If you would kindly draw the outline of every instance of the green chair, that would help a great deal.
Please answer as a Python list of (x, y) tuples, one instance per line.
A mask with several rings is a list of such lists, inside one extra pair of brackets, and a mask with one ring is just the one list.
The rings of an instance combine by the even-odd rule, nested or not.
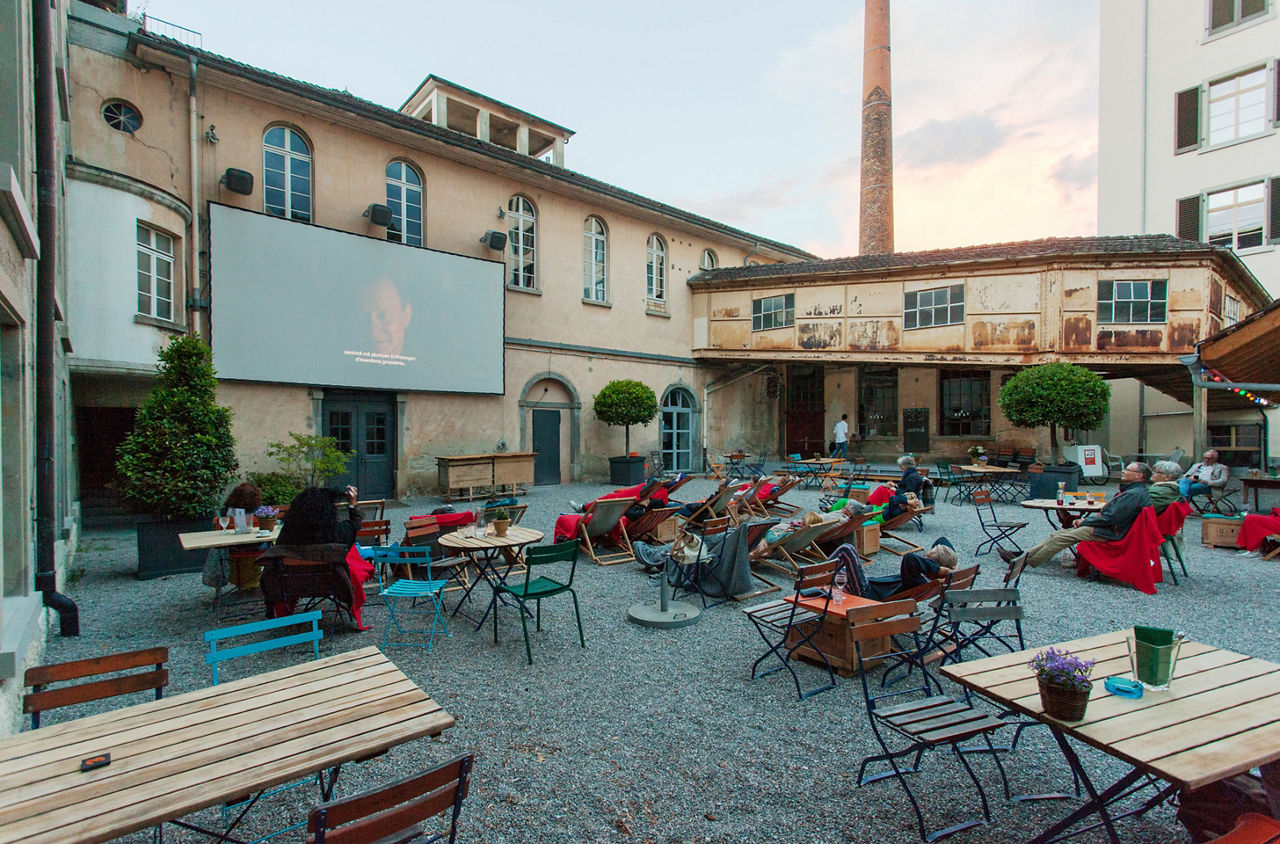
[[(529, 548), (525, 553), (526, 570), (524, 582), (515, 585), (501, 584), (495, 586), (494, 624), (494, 644), (498, 643), (498, 613), (503, 595), (510, 595), (518, 604), (528, 662), (532, 666), (532, 653), (527, 627), (526, 601), (534, 601), (536, 605), (536, 629), (541, 632), (541, 600), (568, 592), (573, 600), (580, 642), (584, 649), (585, 645), (577, 596), (572, 587), (578, 552), (578, 541), (573, 539), (554, 544)], [(533, 572), (536, 567), (561, 562), (569, 562), (571, 566), (567, 581), (561, 582), (541, 575), (534, 577)]]

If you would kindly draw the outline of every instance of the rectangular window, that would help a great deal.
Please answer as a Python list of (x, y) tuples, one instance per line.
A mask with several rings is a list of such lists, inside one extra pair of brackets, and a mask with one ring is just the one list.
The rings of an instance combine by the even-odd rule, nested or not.
[(1210, 145), (1222, 144), (1261, 133), (1266, 129), (1266, 102), (1267, 72), (1264, 66), (1210, 84), (1208, 100), (1208, 139)]
[(1115, 280), (1117, 281), (1098, 281), (1098, 323), (1103, 324), (1162, 323), (1166, 321), (1168, 280)]
[(939, 371), (939, 433), (944, 436), (987, 436), (990, 432), (990, 374), (982, 370)]
[(171, 236), (138, 223), (136, 227), (137, 253), (137, 313), (167, 320), (173, 320), (173, 298), (174, 242)]
[(1212, 245), (1242, 250), (1263, 245), (1263, 225), (1265, 213), (1265, 190), (1263, 181), (1206, 195), (1206, 219), (1207, 241)]
[(1220, 462), (1235, 468), (1261, 468), (1262, 442), (1262, 426), (1258, 424), (1239, 424), (1237, 425), (1209, 425), (1207, 429), (1209, 447), (1218, 451)]
[(1211, 35), (1265, 14), (1268, 6), (1268, 0), (1208, 0), (1209, 22), (1208, 28)]
[(891, 367), (863, 367), (860, 374), (859, 432), (862, 437), (896, 437), (898, 433), (898, 370)]
[(904, 293), (904, 305), (903, 316), (905, 329), (924, 328), (943, 325), (962, 324), (964, 320), (964, 284), (959, 284), (946, 287)]
[(786, 294), (779, 296), (768, 297), (752, 300), (752, 331), (759, 331), (794, 326), (794, 294)]
[(1234, 324), (1240, 321), (1242, 317), (1242, 304), (1240, 300), (1232, 296), (1225, 296), (1222, 314), (1223, 326), (1224, 328)]

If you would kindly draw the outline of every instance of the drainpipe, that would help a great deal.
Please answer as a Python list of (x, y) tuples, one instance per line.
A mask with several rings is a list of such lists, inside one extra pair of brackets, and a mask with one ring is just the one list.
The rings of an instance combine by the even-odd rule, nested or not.
[(743, 265), (747, 266), (750, 259), (756, 255), (761, 253), (761, 244), (757, 241), (753, 248), (748, 252), (743, 261)]
[(1139, 233), (1147, 234), (1147, 203), (1148, 151), (1148, 120), (1149, 46), (1149, 0), (1144, 0), (1143, 7), (1142, 93), (1141, 95), (1142, 111), (1140, 185), (1140, 220)]
[(705, 457), (707, 449), (707, 438), (706, 431), (709, 414), (709, 403), (710, 393), (720, 389), (743, 378), (753, 375), (773, 367), (769, 365), (762, 365), (727, 376), (723, 379), (706, 383), (703, 389), (703, 397), (700, 438)]
[(35, 587), (42, 592), (44, 606), (56, 610), (60, 617), (60, 633), (64, 636), (79, 636), (78, 608), (74, 601), (58, 592), (55, 559), (55, 533), (56, 495), (54, 450), (56, 429), (55, 410), (55, 304), (58, 245), (57, 170), (58, 163), (53, 11), (51, 2), (33, 2), (32, 7), (33, 56), (35, 83), (35, 125), (37, 184), (37, 224), (41, 248), (37, 268), (36, 303), (36, 565)]
[(201, 246), (200, 231), (200, 207), (198, 153), (198, 116), (196, 96), (197, 60), (192, 54), (189, 58), (189, 104), (190, 166), (190, 182), (192, 215), (190, 247), (191, 254), (189, 292), (187, 297), (189, 321), (189, 333), (199, 337), (199, 310), (192, 306), (199, 301), (201, 284), (199, 254)]

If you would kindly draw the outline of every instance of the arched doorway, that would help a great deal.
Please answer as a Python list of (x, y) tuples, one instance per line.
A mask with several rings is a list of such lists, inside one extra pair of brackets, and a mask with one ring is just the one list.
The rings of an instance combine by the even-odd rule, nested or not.
[(576, 478), (579, 447), (579, 421), (581, 405), (577, 392), (566, 378), (556, 373), (546, 372), (531, 378), (524, 388), (520, 402), (521, 412), (521, 448), (535, 451), (534, 466), (534, 484), (556, 484)]
[(693, 395), (689, 389), (677, 386), (668, 389), (663, 398), (661, 409), (661, 446), (663, 463), (669, 469), (675, 471), (690, 471), (694, 470), (696, 422), (699, 412)]

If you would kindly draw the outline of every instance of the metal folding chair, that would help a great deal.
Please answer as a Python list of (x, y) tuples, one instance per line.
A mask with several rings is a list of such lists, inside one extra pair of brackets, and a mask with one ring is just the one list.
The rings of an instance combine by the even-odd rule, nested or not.
[(1001, 522), (995, 512), (990, 491), (976, 490), (970, 494), (983, 531), (988, 539), (980, 543), (975, 550), (975, 556), (981, 556), (989, 553), (997, 547), (1004, 547), (1001, 541), (1005, 540), (1019, 552), (1023, 551), (1012, 536), (1027, 526), (1027, 522)]
[[(834, 671), (829, 661), (813, 638), (820, 629), (832, 598), (833, 578), (837, 565), (835, 559), (801, 567), (796, 579), (794, 593), (789, 597), (742, 609), (744, 613), (753, 624), (767, 647), (766, 651), (752, 663), (751, 680), (785, 669), (790, 672), (797, 691), (798, 699), (802, 700), (834, 687), (836, 683)], [(802, 690), (799, 677), (792, 664), (796, 651), (807, 646), (821, 658), (828, 674), (828, 683), (806, 691)], [(802, 606), (801, 599), (817, 599), (821, 607), (820, 612)], [(771, 657), (776, 658), (780, 664), (764, 671), (759, 670), (760, 664)]]
[[(443, 593), (448, 584), (447, 580), (432, 578), (430, 550), (425, 547), (403, 547), (395, 545), (386, 547), (369, 549), (369, 558), (378, 573), (380, 593), (389, 611), (380, 647), (385, 648), (390, 645), (425, 647), (429, 653), (432, 648), (437, 627), (441, 629), (446, 637), (451, 636), (443, 617)], [(403, 623), (409, 615), (431, 616), (431, 626), (426, 629), (407, 629)], [(383, 581), (383, 568), (392, 568), (397, 565), (404, 566), (411, 576), (395, 580), (388, 584)], [(390, 641), (393, 627), (401, 637), (426, 634), (428, 642), (412, 641)], [(429, 602), (429, 608), (425, 611), (418, 609), (419, 602)], [(407, 608), (397, 603), (404, 599), (410, 600)], [(414, 571), (426, 575), (420, 579), (412, 575)]]

